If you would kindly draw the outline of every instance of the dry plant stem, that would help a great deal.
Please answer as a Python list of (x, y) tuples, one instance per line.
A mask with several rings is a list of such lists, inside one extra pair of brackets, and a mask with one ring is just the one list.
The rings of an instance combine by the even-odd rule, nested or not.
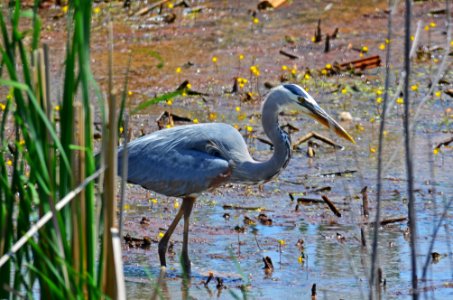
[(116, 277), (117, 287), (116, 285), (117, 294), (116, 292), (117, 298), (115, 299), (122, 300), (126, 300), (125, 282), (124, 278), (123, 269), (121, 245), (121, 241), (118, 229), (114, 228), (111, 228), (112, 242), (113, 248), (114, 264)]
[(408, 215), (409, 219), (408, 224), (410, 231), (411, 262), (412, 274), (412, 296), (414, 300), (418, 299), (419, 292), (418, 288), (417, 276), (416, 245), (417, 236), (416, 219), (413, 175), (412, 152), (411, 145), (410, 122), (409, 92), (410, 76), (410, 42), (411, 0), (406, 0), (405, 31), (405, 42), (404, 57), (405, 75), (406, 73), (404, 84), (404, 126), (406, 166), (407, 182), (408, 204)]
[[(0, 258), (0, 267), (2, 267), (21, 247), (25, 245), (27, 241), (35, 235), (48, 221), (52, 219), (53, 214), (50, 210), (18, 240), (11, 248), (9, 252)], [(70, 192), (55, 205), (56, 211), (60, 211), (64, 207), (80, 193), (90, 183), (94, 180), (99, 177), (100, 174), (104, 172), (105, 168), (103, 166), (93, 174), (85, 179), (82, 184)]]
[(118, 225), (119, 229), (119, 236), (123, 236), (122, 234), (123, 220), (123, 214), (124, 210), (123, 210), (125, 198), (126, 186), (127, 182), (126, 181), (128, 169), (128, 151), (127, 146), (128, 140), (127, 135), (128, 137), (128, 115), (126, 114), (124, 115), (123, 145), (123, 149), (124, 149), (122, 154), (123, 158), (121, 164), (122, 162), (122, 170), (120, 188), (120, 192), (119, 215)]
[(116, 297), (116, 276), (114, 267), (114, 263), (112, 243), (112, 239), (110, 229), (117, 226), (116, 213), (117, 202), (116, 195), (117, 155), (117, 130), (116, 107), (116, 91), (111, 91), (109, 99), (109, 126), (108, 149), (106, 157), (106, 165), (107, 167), (105, 175), (104, 202), (103, 204), (105, 208), (104, 214), (103, 259), (103, 267), (104, 269), (102, 283), (103, 281), (103, 291), (114, 300)]
[[(48, 56), (43, 52), (48, 50), (47, 46), (45, 49), (38, 49), (33, 52), (33, 63), (34, 61), (33, 74), (35, 87), (37, 91), (37, 99), (41, 104), (47, 116), (49, 117), (52, 111), (49, 105), (49, 98), (48, 100), (49, 90), (48, 74), (47, 65), (48, 61), (45, 61), (45, 56)], [(65, 254), (62, 240), (62, 236), (55, 207), (55, 202), (53, 196), (51, 195), (47, 198), (52, 212), (52, 220), (56, 236), (59, 253), (64, 261), (65, 259)], [(50, 177), (52, 177), (52, 152), (49, 146), (47, 154), (48, 160), (47, 167)], [(65, 264), (63, 267), (63, 275), (66, 285), (69, 286), (69, 281), (68, 272)], [(51, 138), (49, 133), (47, 133), (46, 138), (47, 143), (51, 143)]]
[[(389, 93), (391, 46), (389, 42), (386, 52), (385, 79), (384, 101), (379, 130), (378, 151), (377, 181), (376, 214), (373, 234), (372, 251), (371, 259), (370, 282), (369, 281), (370, 288), (369, 298), (373, 300), (373, 288), (375, 286), (375, 273), (378, 256), (378, 251), (379, 227), (381, 211), (382, 176), (382, 159), (383, 141), (384, 143), (383, 135), (385, 128), (386, 115), (388, 104)], [(387, 33), (387, 40), (391, 41), (392, 35), (392, 18), (396, 7), (396, 3), (394, 3), (392, 8), (392, 1), (389, 0), (389, 6), (390, 12), (388, 16)]]

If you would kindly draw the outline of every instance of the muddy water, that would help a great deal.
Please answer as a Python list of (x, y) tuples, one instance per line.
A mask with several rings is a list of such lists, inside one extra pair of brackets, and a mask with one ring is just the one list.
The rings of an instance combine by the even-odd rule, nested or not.
[[(347, 1), (331, 2), (295, 1), (274, 11), (257, 12), (255, 24), (251, 12), (256, 7), (253, 1), (189, 1), (197, 10), (164, 7), (163, 13), (176, 13), (176, 20), (170, 24), (160, 22), (154, 13), (143, 16), (132, 16), (123, 10), (120, 3), (98, 4), (101, 9), (94, 17), (92, 60), (94, 73), (103, 87), (106, 83), (107, 8), (111, 5), (114, 30), (115, 82), (122, 85), (130, 51), (131, 65), (128, 106), (132, 108), (143, 100), (176, 87), (185, 79), (190, 80), (193, 89), (210, 95), (172, 99), (172, 103), (156, 105), (142, 114), (131, 117), (132, 137), (157, 130), (155, 119), (164, 110), (204, 122), (224, 122), (237, 125), (243, 134), (254, 157), (264, 159), (272, 155), (269, 147), (255, 138), (265, 136), (261, 129), (259, 117), (260, 101), (265, 93), (264, 82), (276, 83), (284, 77), (305, 87), (322, 106), (336, 118), (341, 111), (351, 112), (354, 121), (342, 123), (357, 141), (356, 146), (331, 137), (346, 148), (341, 152), (321, 143), (313, 159), (306, 156), (307, 144), (302, 144), (281, 176), (261, 187), (229, 186), (202, 195), (197, 201), (191, 218), (190, 253), (193, 273), (191, 283), (183, 283), (179, 261), (183, 229), (179, 226), (173, 236), (175, 254), (169, 256), (169, 268), (161, 286), (163, 296), (176, 299), (189, 297), (229, 299), (243, 292), (255, 299), (310, 299), (312, 285), (316, 283), (318, 297), (324, 299), (360, 299), (368, 296), (372, 227), (364, 225), (367, 247), (361, 247), (360, 225), (363, 221), (361, 189), (368, 186), (371, 219), (375, 216), (378, 115), (381, 109), (376, 91), (383, 89), (383, 68), (372, 69), (359, 76), (344, 75), (329, 77), (321, 76), (319, 72), (325, 65), (359, 59), (364, 46), (370, 50), (362, 56), (378, 55), (383, 59), (386, 53), (379, 48), (386, 40), (386, 1)], [(433, 248), (429, 250), (435, 227), (453, 193), (451, 169), (453, 158), (451, 148), (445, 147), (435, 156), (432, 151), (434, 145), (451, 135), (451, 97), (443, 93), (424, 105), (414, 140), (414, 156), (418, 241), (417, 246), (419, 275), (427, 257), (432, 251), (442, 255), (438, 263), (428, 263), (427, 281), (420, 283), (428, 297), (443, 299), (453, 298), (453, 258), (450, 229), (453, 224), (452, 207), (448, 211)], [(393, 102), (385, 137), (382, 219), (407, 216), (407, 199), (401, 116), (403, 107)], [(409, 237), (405, 232), (408, 225), (403, 221), (380, 227), (379, 265), (386, 283), (382, 288), (383, 299), (410, 299), (411, 275)], [(182, 201), (150, 193), (139, 187), (129, 186), (125, 208), (124, 232), (138, 238), (146, 236), (156, 239), (169, 225)], [(152, 243), (148, 249), (123, 247), (127, 294), (130, 299), (150, 298), (160, 273), (156, 243)], [(435, 22), (436, 26), (422, 32), (420, 45), (445, 45), (445, 16), (429, 16), (427, 11), (443, 8), (441, 2), (416, 4), (414, 8), (414, 21)], [(431, 59), (414, 62), (413, 84), (418, 83), (418, 90), (411, 93), (412, 100), (419, 101), (427, 90), (430, 77), (438, 66), (439, 53), (434, 53)], [(392, 90), (396, 87), (402, 62), (403, 6), (395, 14), (391, 80)], [(293, 142), (311, 130), (329, 136), (329, 132), (302, 115), (290, 112), (281, 117), (281, 124), (289, 123), (301, 130), (292, 134)], [(312, 191), (320, 187), (330, 187), (325, 193), (336, 205), (343, 216), (337, 217), (323, 204), (298, 204), (287, 194), (321, 199), (321, 193)], [(310, 40), (320, 17), (323, 32), (332, 33), (337, 26), (340, 30), (338, 38), (332, 41), (330, 53), (324, 53), (324, 43), (314, 44)], [(57, 25), (49, 25), (43, 35), (49, 39), (54, 56), (62, 58), (61, 33)], [(240, 94), (230, 95), (224, 92), (231, 89), (236, 75), (249, 80)], [(217, 289), (215, 279), (206, 288), (203, 283), (210, 272), (224, 280), (225, 289)], [(263, 268), (265, 255), (272, 259), (274, 271), (267, 274)], [(271, 225), (261, 225), (256, 217), (263, 212), (273, 221)], [(294, 61), (278, 53), (282, 48), (300, 57)], [(258, 208), (256, 210), (224, 209), (224, 205)], [(260, 76), (255, 78), (248, 69), (253, 65), (259, 66)], [(255, 100), (244, 102), (245, 92), (252, 92)], [(255, 221), (256, 225), (244, 225), (245, 215)], [(150, 220), (148, 225), (138, 224), (144, 216)], [(449, 83), (453, 80), (451, 72), (444, 77)], [(143, 8), (133, 1), (133, 11)], [(353, 172), (338, 175), (328, 175), (348, 170)], [(306, 67), (312, 71), (310, 77), (305, 77)], [(236, 226), (244, 227), (244, 232), (238, 233)], [(295, 244), (303, 239), (303, 248)], [(253, 132), (246, 134), (248, 125)]]

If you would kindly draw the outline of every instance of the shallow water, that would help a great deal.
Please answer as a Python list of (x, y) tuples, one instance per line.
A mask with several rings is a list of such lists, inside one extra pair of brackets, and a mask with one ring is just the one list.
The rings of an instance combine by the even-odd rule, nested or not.
[[(193, 89), (210, 95), (201, 97), (183, 97), (175, 99), (172, 104), (159, 104), (140, 115), (131, 116), (132, 138), (157, 130), (155, 120), (164, 110), (204, 122), (225, 122), (239, 126), (254, 157), (264, 159), (271, 154), (270, 148), (255, 138), (264, 137), (258, 115), (262, 97), (267, 91), (263, 86), (264, 82), (277, 83), (282, 76), (305, 87), (325, 110), (337, 118), (340, 111), (349, 111), (355, 120), (343, 124), (358, 142), (355, 146), (331, 137), (346, 148), (342, 151), (335, 151), (323, 144), (317, 149), (315, 158), (306, 157), (306, 144), (302, 144), (281, 176), (261, 187), (229, 186), (199, 196), (192, 215), (189, 252), (192, 262), (192, 276), (188, 289), (184, 285), (178, 258), (181, 248), (182, 226), (178, 227), (173, 236), (175, 254), (169, 257), (167, 274), (161, 287), (165, 298), (213, 298), (230, 299), (244, 287), (248, 296), (258, 299), (309, 299), (314, 283), (320, 299), (367, 299), (373, 226), (365, 226), (368, 247), (361, 247), (360, 232), (362, 202), (360, 190), (368, 185), (371, 221), (375, 216), (377, 148), (379, 122), (376, 117), (380, 111), (375, 90), (384, 88), (383, 67), (366, 71), (363, 76), (344, 75), (331, 77), (320, 76), (317, 71), (327, 65), (361, 58), (354, 48), (369, 47), (365, 56), (378, 55), (385, 58), (385, 52), (379, 49), (386, 36), (386, 1), (341, 1), (337, 3), (318, 1), (295, 1), (276, 10), (257, 13), (259, 24), (253, 24), (250, 10), (255, 10), (255, 1), (194, 1), (193, 5), (203, 7), (199, 13), (188, 13), (181, 8), (163, 10), (177, 14), (173, 24), (156, 23), (152, 13), (146, 16), (129, 16), (118, 3), (100, 3), (101, 13), (94, 16), (92, 57), (94, 73), (102, 86), (106, 85), (107, 6), (111, 4), (114, 23), (114, 46), (115, 82), (122, 85), (130, 50), (132, 59), (129, 83), (129, 108), (157, 94), (174, 89), (185, 79), (189, 79)], [(453, 191), (451, 167), (453, 163), (452, 149), (445, 146), (437, 156), (432, 154), (432, 146), (451, 135), (451, 97), (444, 94), (427, 103), (421, 115), (414, 142), (414, 159), (418, 239), (417, 248), (418, 275), (427, 257), (433, 231), (443, 211), (443, 204), (452, 199)], [(393, 103), (385, 135), (382, 219), (407, 216), (407, 200), (401, 117), (403, 107)], [(409, 238), (405, 235), (406, 221), (380, 227), (378, 262), (386, 282), (381, 295), (386, 299), (410, 299), (411, 275)], [(129, 186), (125, 208), (124, 233), (139, 238), (146, 236), (157, 239), (160, 232), (164, 232), (176, 213), (174, 203), (182, 200), (155, 195), (139, 187)], [(438, 234), (432, 251), (442, 255), (438, 263), (429, 263), (426, 282), (419, 282), (428, 298), (444, 299), (453, 298), (453, 258), (450, 229), (453, 223), (451, 206)], [(149, 249), (123, 248), (127, 294), (130, 299), (151, 298), (159, 276), (157, 244), (153, 243)], [(426, 11), (442, 8), (442, 2), (414, 4), (414, 21), (436, 22), (438, 26), (422, 34), (420, 45), (444, 45), (444, 16), (429, 16)], [(402, 62), (403, 40), (403, 6), (395, 13), (391, 86), (395, 90)], [(430, 76), (439, 67), (434, 55), (430, 61), (414, 61), (412, 81), (419, 84), (419, 89), (410, 95), (418, 102), (427, 90)], [(299, 205), (288, 197), (289, 193), (322, 199), (312, 188), (330, 186), (331, 192), (325, 192), (341, 211), (342, 217), (338, 218), (323, 204)], [(329, 136), (329, 132), (300, 114), (288, 113), (281, 117), (281, 124), (290, 123), (301, 130), (292, 134), (293, 142), (311, 130)], [(49, 40), (53, 57), (64, 59), (62, 20), (45, 29), (43, 36)], [(324, 34), (338, 27), (341, 32), (328, 53), (323, 53), (324, 43), (312, 44), (311, 38), (320, 17)], [(240, 95), (226, 95), (237, 75), (250, 81)], [(203, 283), (210, 271), (224, 280), (225, 289), (217, 289), (214, 279), (206, 288)], [(274, 220), (271, 226), (262, 225), (256, 220), (261, 211)], [(271, 257), (275, 270), (268, 275), (263, 270), (265, 256)], [(223, 209), (223, 205), (258, 207), (259, 211)], [(299, 60), (291, 60), (279, 54), (281, 48), (300, 56)], [(249, 73), (250, 65), (258, 65), (261, 73), (257, 80)], [(253, 92), (255, 101), (242, 102), (246, 90)], [(244, 215), (254, 219), (259, 225), (243, 225)], [(324, 175), (346, 170), (357, 171), (343, 176)], [(142, 216), (150, 219), (150, 225), (139, 225)], [(303, 79), (306, 67), (313, 73), (309, 79)], [(297, 78), (281, 68), (296, 69)], [(236, 233), (235, 226), (245, 226), (245, 233)], [(252, 134), (245, 134), (245, 125), (254, 127)], [(303, 250), (295, 245), (300, 238), (305, 242)], [(449, 82), (453, 81), (451, 70), (444, 78)], [(287, 43), (285, 36), (296, 39), (294, 44)], [(164, 66), (159, 69), (157, 56), (163, 60)], [(60, 66), (57, 58), (53, 67), (57, 71)], [(213, 55), (219, 59), (215, 65), (211, 60)], [(230, 213), (228, 221), (223, 217), (224, 213)], [(240, 53), (246, 57), (239, 61)], [(181, 73), (174, 72), (180, 66)]]

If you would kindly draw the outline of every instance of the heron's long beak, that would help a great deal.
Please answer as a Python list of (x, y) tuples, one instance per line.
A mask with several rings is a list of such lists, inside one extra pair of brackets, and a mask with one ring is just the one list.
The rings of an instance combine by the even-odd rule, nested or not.
[(344, 128), (340, 125), (331, 117), (314, 101), (304, 99), (299, 103), (308, 110), (308, 115), (317, 120), (318, 122), (334, 131), (337, 135), (355, 144), (355, 141), (352, 136), (348, 134)]

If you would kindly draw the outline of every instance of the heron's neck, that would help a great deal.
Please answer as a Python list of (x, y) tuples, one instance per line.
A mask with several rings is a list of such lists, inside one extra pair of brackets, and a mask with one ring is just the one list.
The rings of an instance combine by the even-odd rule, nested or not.
[(278, 175), (287, 165), (291, 156), (291, 144), (289, 136), (282, 130), (280, 128), (278, 121), (278, 115), (280, 110), (277, 102), (274, 98), (269, 98), (263, 103), (262, 112), (262, 123), (264, 131), (271, 141), (274, 147), (274, 151), (272, 156), (269, 160), (261, 162), (255, 162), (250, 165), (250, 175), (254, 180), (256, 182), (267, 181)]

